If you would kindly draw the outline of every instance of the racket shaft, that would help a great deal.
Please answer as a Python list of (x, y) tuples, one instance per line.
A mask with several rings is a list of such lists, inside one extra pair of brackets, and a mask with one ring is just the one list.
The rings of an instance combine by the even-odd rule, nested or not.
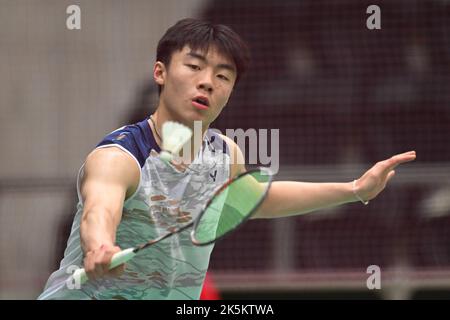
[[(134, 251), (134, 248), (130, 248), (121, 251), (114, 254), (111, 260), (111, 262), (108, 269), (112, 269), (128, 261), (133, 258), (136, 254)], [(81, 268), (77, 270), (72, 274), (73, 279), (78, 280), (78, 283), (82, 284), (86, 282), (88, 279), (87, 275), (84, 268)]]

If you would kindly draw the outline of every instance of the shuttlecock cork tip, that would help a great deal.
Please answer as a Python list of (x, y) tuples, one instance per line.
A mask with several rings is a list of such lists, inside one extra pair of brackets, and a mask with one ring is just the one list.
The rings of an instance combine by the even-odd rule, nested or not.
[(164, 151), (161, 151), (160, 155), (160, 159), (161, 159), (167, 163), (169, 163), (173, 158), (172, 154), (167, 151), (163, 150)]

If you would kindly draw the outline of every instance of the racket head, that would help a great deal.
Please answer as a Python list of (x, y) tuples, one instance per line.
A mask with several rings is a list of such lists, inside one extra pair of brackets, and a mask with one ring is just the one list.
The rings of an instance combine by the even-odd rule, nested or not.
[(222, 185), (208, 202), (203, 210), (195, 221), (191, 234), (191, 241), (198, 246), (208, 245), (222, 238), (239, 227), (254, 214), (266, 198), (272, 182), (273, 176), (269, 169), (261, 167), (240, 174)]

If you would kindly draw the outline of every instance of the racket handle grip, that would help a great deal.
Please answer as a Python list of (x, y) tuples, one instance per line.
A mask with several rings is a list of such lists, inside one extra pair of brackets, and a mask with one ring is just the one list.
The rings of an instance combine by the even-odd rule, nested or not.
[(132, 259), (136, 254), (134, 251), (135, 248), (130, 248), (123, 250), (113, 255), (109, 268), (110, 269), (112, 269)]
[[(112, 269), (132, 259), (136, 254), (134, 251), (135, 248), (130, 248), (121, 251), (114, 254), (111, 260), (111, 262), (108, 269)], [(88, 280), (88, 278), (84, 268), (80, 268), (75, 271), (72, 275), (73, 279), (78, 279), (78, 283), (83, 284)]]

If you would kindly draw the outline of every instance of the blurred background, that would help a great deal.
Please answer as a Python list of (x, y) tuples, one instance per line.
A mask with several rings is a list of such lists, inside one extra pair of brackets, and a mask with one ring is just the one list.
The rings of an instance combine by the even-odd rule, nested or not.
[[(225, 132), (226, 128), (255, 128), (280, 129), (280, 169), (277, 180), (348, 182), (358, 177), (376, 162), (401, 152), (417, 150), (417, 160), (398, 169), (396, 177), (384, 192), (367, 206), (356, 203), (292, 218), (250, 222), (216, 246), (210, 265), (211, 279), (223, 298), (338, 298), (397, 299), (450, 298), (450, 87), (450, 0), (394, 0), (388, 1), (328, 0), (226, 0), (134, 0), (130, 1), (110, 0), (71, 1), (61, 0), (0, 0), (0, 137), (0, 299), (34, 299), (41, 292), (50, 273), (57, 268), (65, 247), (76, 205), (75, 177), (86, 156), (104, 135), (121, 126), (141, 120), (154, 110), (157, 100), (157, 89), (151, 77), (157, 43), (167, 28), (183, 17), (197, 17), (229, 25), (249, 43), (253, 57), (249, 73), (236, 88), (228, 106), (213, 126)], [(68, 30), (66, 8), (74, 3), (81, 8), (81, 30)], [(381, 30), (368, 30), (366, 8), (372, 4), (381, 7)], [(366, 285), (370, 265), (381, 267), (381, 290), (369, 290)]]

